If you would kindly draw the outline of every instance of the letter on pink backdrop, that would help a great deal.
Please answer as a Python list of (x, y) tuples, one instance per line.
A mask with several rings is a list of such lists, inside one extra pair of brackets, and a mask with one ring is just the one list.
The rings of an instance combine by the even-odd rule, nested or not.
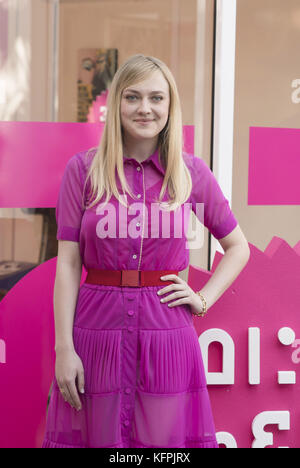
[(250, 127), (249, 144), (249, 158), (248, 205), (300, 205), (300, 186), (299, 182), (300, 166), (299, 147), (300, 149), (300, 129), (261, 127)]
[[(221, 330), (222, 335), (229, 335), (234, 345), (233, 359), (227, 354), (228, 361), (222, 363), (220, 348), (213, 341), (208, 360), (208, 369), (209, 373), (219, 373), (218, 378), (222, 377), (222, 370), (227, 376), (226, 380), (230, 380), (230, 364), (233, 364), (234, 384), (222, 383), (209, 385), (209, 389), (217, 431), (230, 433), (235, 438), (238, 448), (251, 448), (254, 438), (251, 428), (254, 418), (261, 413), (268, 411), (275, 412), (290, 412), (290, 430), (280, 430), (275, 424), (266, 426), (265, 431), (273, 433), (273, 447), (281, 447), (300, 448), (299, 364), (293, 356), (295, 349), (291, 341), (284, 345), (278, 338), (278, 331), (289, 327), (294, 333), (296, 338), (300, 337), (300, 323), (299, 319), (300, 303), (300, 242), (293, 248), (283, 240), (274, 236), (264, 252), (249, 243), (251, 254), (248, 263), (238, 277), (222, 296), (210, 309), (204, 319), (194, 320), (198, 336), (203, 336), (208, 330), (217, 329), (211, 332), (218, 338)], [(194, 290), (202, 288), (214, 272), (223, 255), (217, 252), (210, 272), (191, 266), (189, 272), (189, 284)], [(250, 350), (254, 371), (259, 370), (260, 377), (257, 384), (249, 384), (248, 329), (260, 329), (260, 346), (255, 343)], [(278, 384), (278, 372), (294, 372), (296, 384)], [(265, 435), (258, 438), (258, 443), (264, 446)], [(260, 354), (256, 363), (254, 357), (260, 347)], [(224, 346), (230, 351), (230, 343)]]
[[(53, 294), (56, 266), (56, 257), (36, 267), (17, 282), (0, 303), (0, 447), (40, 447), (44, 435), (46, 414), (47, 398), (51, 382), (54, 375), (54, 335)], [(75, 153), (98, 145), (104, 124), (98, 123), (0, 122), (0, 208), (15, 207), (55, 207), (61, 180), (66, 163)], [(193, 126), (185, 126), (184, 131), (187, 151), (193, 152)], [(81, 282), (85, 280), (86, 272), (84, 267)]]

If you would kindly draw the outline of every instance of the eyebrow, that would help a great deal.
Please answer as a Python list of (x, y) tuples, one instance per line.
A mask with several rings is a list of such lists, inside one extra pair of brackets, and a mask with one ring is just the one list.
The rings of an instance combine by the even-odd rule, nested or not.
[[(126, 92), (132, 92), (138, 94), (140, 94), (140, 92), (134, 89), (129, 88), (124, 91)], [(159, 90), (155, 91), (151, 91), (150, 94), (167, 94), (163, 91)]]

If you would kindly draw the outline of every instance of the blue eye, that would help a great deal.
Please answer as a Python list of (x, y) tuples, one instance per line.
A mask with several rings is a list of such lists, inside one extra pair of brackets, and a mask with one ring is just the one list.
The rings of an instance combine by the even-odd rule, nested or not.
[[(128, 95), (124, 97), (128, 100), (133, 100), (138, 97), (134, 95)], [(158, 102), (164, 99), (163, 98), (162, 96), (153, 96), (153, 99), (157, 101)], [(134, 99), (131, 99), (132, 98)]]

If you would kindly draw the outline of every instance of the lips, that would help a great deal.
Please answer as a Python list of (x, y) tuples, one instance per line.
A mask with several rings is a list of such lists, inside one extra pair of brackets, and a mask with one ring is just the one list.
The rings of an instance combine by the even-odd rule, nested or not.
[(149, 120), (145, 120), (139, 119), (141, 120), (134, 120), (137, 122), (145, 123), (153, 121), (154, 119)]

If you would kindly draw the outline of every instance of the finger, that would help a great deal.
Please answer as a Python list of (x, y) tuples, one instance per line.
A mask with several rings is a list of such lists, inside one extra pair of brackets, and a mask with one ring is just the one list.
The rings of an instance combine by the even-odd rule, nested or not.
[(72, 406), (72, 399), (69, 391), (67, 385), (65, 385), (59, 390), (61, 390), (61, 394), (65, 402), (66, 402)]
[(59, 387), (59, 391), (61, 395), (64, 400), (65, 402), (66, 400), (66, 394), (65, 390), (61, 387)]
[(168, 305), (167, 303), (168, 307), (172, 307), (184, 304), (190, 304), (190, 299), (188, 295), (187, 297), (185, 297), (181, 299), (179, 299), (169, 304)]
[(157, 293), (158, 295), (162, 295), (165, 294), (170, 291), (175, 290), (180, 290), (184, 288), (184, 285), (176, 283), (173, 284), (159, 290)]
[(182, 282), (182, 279), (178, 276), (174, 274), (169, 274), (171, 275), (166, 275), (159, 278), (162, 280), (174, 281), (179, 283)]
[(68, 384), (68, 389), (71, 396), (72, 401), (72, 405), (76, 410), (81, 409), (81, 402), (74, 382)]
[(84, 379), (84, 371), (79, 371), (78, 374), (77, 384), (78, 390), (80, 393), (84, 393), (85, 380)]
[(183, 297), (188, 296), (188, 292), (185, 290), (179, 290), (181, 291), (177, 291), (172, 294), (168, 295), (170, 296), (165, 297), (160, 300), (162, 303), (167, 302), (174, 299), (178, 299)]

